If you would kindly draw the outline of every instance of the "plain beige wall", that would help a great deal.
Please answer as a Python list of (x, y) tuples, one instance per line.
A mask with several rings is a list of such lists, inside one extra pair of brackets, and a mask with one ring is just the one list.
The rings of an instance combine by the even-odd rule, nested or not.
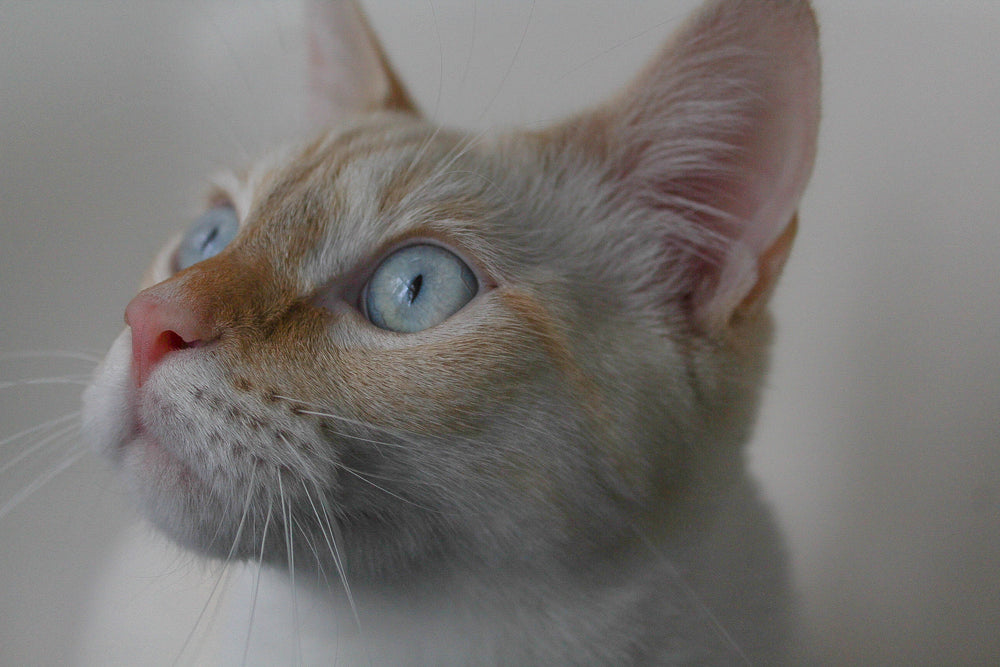
[[(1000, 661), (1000, 292), (1000, 82), (1000, 3), (817, 0), (825, 57), (825, 110), (817, 168), (802, 208), (800, 235), (774, 303), (779, 329), (773, 371), (751, 458), (786, 530), (816, 658), (832, 664), (980, 664)], [(293, 136), (301, 115), (303, 55), (296, 3), (145, 4), (123, 2), (0, 2), (0, 353), (69, 348), (100, 353), (120, 327), (122, 311), (152, 250), (196, 210), (204, 176), (220, 166), (244, 161), (277, 139)], [(419, 3), (369, 0), (373, 22), (423, 108), (442, 120), (469, 126), (542, 122), (613, 91), (661, 41), (693, 1), (626, 3), (609, 0), (476, 3), (447, 0)], [(88, 456), (0, 520), (0, 664), (72, 662), (82, 613), (97, 595), (94, 582), (140, 577), (124, 567), (107, 565), (117, 539), (134, 519), (120, 488), (99, 462)], [(77, 387), (0, 386), (0, 439), (75, 408)], [(5, 468), (30, 442), (0, 444), (0, 506), (61, 460), (63, 450), (45, 449)], [(88, 372), (82, 362), (0, 358), (0, 380)], [(155, 617), (137, 623), (168, 634), (171, 618)], [(156, 597), (145, 580), (134, 595)]]

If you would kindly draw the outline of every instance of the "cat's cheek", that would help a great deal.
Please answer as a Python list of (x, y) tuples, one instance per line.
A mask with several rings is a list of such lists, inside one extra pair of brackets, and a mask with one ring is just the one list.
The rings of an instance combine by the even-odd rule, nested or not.
[(140, 497), (152, 494), (160, 497), (193, 492), (197, 479), (191, 469), (148, 434), (141, 433), (131, 438), (120, 454), (121, 464), (127, 478), (135, 487)]
[(114, 341), (103, 361), (98, 367), (90, 384), (83, 393), (81, 434), (88, 445), (102, 454), (120, 463), (124, 447), (134, 437), (136, 429), (134, 401), (131, 385), (131, 332), (126, 328)]

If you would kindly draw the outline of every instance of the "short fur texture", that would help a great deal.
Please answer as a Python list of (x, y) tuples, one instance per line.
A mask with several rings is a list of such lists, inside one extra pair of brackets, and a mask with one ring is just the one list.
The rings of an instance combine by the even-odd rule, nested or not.
[[(719, 0), (702, 7), (626, 89), (607, 103), (542, 131), (471, 135), (438, 127), (418, 114), (356, 5), (333, 1), (313, 7), (311, 49), (316, 114), (328, 114), (329, 128), (314, 139), (219, 179), (208, 201), (236, 208), (241, 232), (220, 254), (175, 273), (176, 239), (161, 252), (126, 315), (130, 325), (115, 342), (85, 396), (85, 434), (123, 469), (151, 521), (178, 542), (203, 553), (288, 567), (358, 619), (357, 656), (374, 664), (726, 664), (780, 659), (789, 625), (789, 593), (780, 539), (745, 470), (742, 449), (752, 426), (771, 330), (764, 305), (792, 243), (796, 209), (813, 164), (819, 111), (819, 63), (815, 22), (807, 2), (790, 0)], [(481, 284), (476, 298), (441, 324), (416, 333), (398, 334), (372, 326), (358, 304), (369, 277), (385, 256), (418, 241), (447, 247), (471, 267)]]

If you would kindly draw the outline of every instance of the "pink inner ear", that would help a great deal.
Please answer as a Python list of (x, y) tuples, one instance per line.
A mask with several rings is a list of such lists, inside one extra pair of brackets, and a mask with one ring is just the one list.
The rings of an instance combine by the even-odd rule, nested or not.
[(321, 126), (335, 122), (349, 115), (382, 109), (415, 112), (416, 108), (403, 85), (395, 74), (362, 9), (352, 0), (312, 0), (307, 6), (307, 25), (309, 49), (310, 112), (311, 120)]
[(697, 317), (712, 330), (725, 325), (737, 311), (747, 314), (769, 295), (789, 253), (795, 233), (794, 216), (813, 166), (818, 118), (818, 79), (796, 78), (797, 71), (793, 69), (791, 78), (782, 81), (784, 90), (772, 102), (774, 107), (757, 126), (758, 132), (737, 168), (743, 169), (747, 177), (745, 185), (735, 185), (734, 206), (731, 210), (736, 217), (731, 243), (719, 266), (716, 286), (697, 307)]
[(720, 0), (710, 4), (688, 24), (613, 105), (603, 111), (619, 118), (619, 142), (631, 168), (622, 186), (669, 210), (662, 223), (676, 226), (678, 214), (694, 227), (681, 231), (680, 244), (691, 248), (699, 260), (692, 263), (694, 317), (708, 332), (721, 332), (737, 313), (746, 314), (766, 299), (790, 248), (795, 229), (789, 229), (814, 163), (819, 114), (819, 57), (815, 21), (807, 2)]

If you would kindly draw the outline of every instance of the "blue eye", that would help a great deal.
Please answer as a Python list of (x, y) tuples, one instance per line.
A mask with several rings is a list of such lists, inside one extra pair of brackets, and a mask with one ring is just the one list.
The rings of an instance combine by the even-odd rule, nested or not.
[(239, 225), (235, 210), (230, 206), (223, 205), (211, 208), (198, 218), (187, 231), (175, 255), (175, 269), (179, 271), (218, 254), (236, 235)]
[(438, 246), (423, 244), (406, 247), (390, 255), (377, 269), (368, 284), (364, 298), (366, 314), (372, 323), (381, 328), (404, 333), (421, 331), (440, 323), (458, 311), (478, 293), (478, 282), (469, 267), (454, 254)]

